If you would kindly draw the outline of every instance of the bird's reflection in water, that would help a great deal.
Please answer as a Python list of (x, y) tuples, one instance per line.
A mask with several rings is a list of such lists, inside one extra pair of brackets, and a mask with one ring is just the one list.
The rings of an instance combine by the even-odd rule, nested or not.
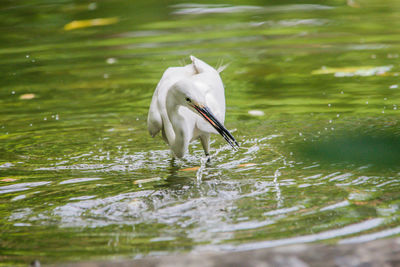
[[(169, 188), (180, 190), (184, 186), (192, 185), (194, 183), (194, 179), (187, 176), (189, 174), (179, 170), (183, 169), (182, 168), (182, 160), (179, 160), (173, 157), (170, 160), (170, 164), (167, 170), (167, 179), (166, 177), (164, 186), (166, 186)], [(189, 173), (193, 174), (193, 171)]]
[[(169, 166), (166, 172), (166, 178), (164, 179), (165, 183), (158, 186), (165, 188), (176, 190), (181, 190), (188, 187), (198, 187), (203, 180), (207, 177), (208, 170), (212, 170), (216, 165), (215, 163), (216, 159), (212, 159), (211, 157), (201, 157), (200, 160), (197, 156), (195, 161), (192, 159), (177, 159), (173, 157), (169, 159)], [(193, 167), (184, 167), (189, 165)]]

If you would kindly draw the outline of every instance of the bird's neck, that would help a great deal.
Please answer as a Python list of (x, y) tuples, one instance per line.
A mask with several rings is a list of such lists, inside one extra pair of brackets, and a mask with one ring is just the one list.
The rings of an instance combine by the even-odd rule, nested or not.
[(168, 117), (167, 122), (165, 125), (165, 132), (171, 149), (177, 157), (182, 157), (185, 153), (188, 147), (189, 143), (188, 135), (186, 120), (180, 113), (179, 110), (182, 106), (177, 100), (176, 94), (173, 89), (168, 92), (166, 102), (167, 115)]

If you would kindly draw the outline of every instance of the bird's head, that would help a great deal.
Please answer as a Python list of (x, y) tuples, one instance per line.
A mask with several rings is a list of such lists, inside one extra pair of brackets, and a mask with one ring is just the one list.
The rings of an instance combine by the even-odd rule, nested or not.
[(231, 146), (235, 149), (239, 147), (239, 145), (235, 139), (232, 135), (218, 119), (214, 115), (211, 110), (206, 104), (205, 96), (198, 91), (192, 88), (185, 86), (181, 86), (179, 92), (177, 96), (179, 98), (178, 102), (182, 105), (187, 107), (193, 112), (198, 114), (216, 130)]

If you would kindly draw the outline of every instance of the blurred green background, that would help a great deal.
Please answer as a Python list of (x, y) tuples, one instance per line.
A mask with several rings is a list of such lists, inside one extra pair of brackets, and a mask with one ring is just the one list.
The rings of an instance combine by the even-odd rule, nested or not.
[[(392, 0), (264, 1), (142, 1), (2, 0), (0, 9), (0, 266), (23, 265), (35, 259), (48, 263), (94, 259), (134, 258), (193, 251), (216, 250), (237, 250), (313, 241), (348, 243), (366, 241), (399, 234), (400, 140), (398, 117), (399, 94), (400, 2)], [(154, 89), (166, 67), (190, 64), (189, 55), (194, 55), (215, 67), (230, 64), (221, 74), (225, 85), (227, 106), (226, 125), (242, 146), (238, 152), (231, 151), (220, 136), (213, 136), (212, 161), (207, 167), (203, 164), (201, 144), (195, 141), (186, 160), (173, 161), (161, 138), (150, 139), (146, 126), (147, 112)]]

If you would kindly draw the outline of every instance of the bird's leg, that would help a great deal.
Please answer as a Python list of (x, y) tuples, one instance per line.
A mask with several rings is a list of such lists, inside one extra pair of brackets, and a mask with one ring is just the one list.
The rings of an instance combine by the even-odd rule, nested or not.
[(200, 138), (201, 143), (206, 156), (208, 158), (207, 161), (208, 163), (210, 160), (209, 152), (210, 144), (210, 135), (208, 134), (203, 134), (205, 135), (201, 135)]

